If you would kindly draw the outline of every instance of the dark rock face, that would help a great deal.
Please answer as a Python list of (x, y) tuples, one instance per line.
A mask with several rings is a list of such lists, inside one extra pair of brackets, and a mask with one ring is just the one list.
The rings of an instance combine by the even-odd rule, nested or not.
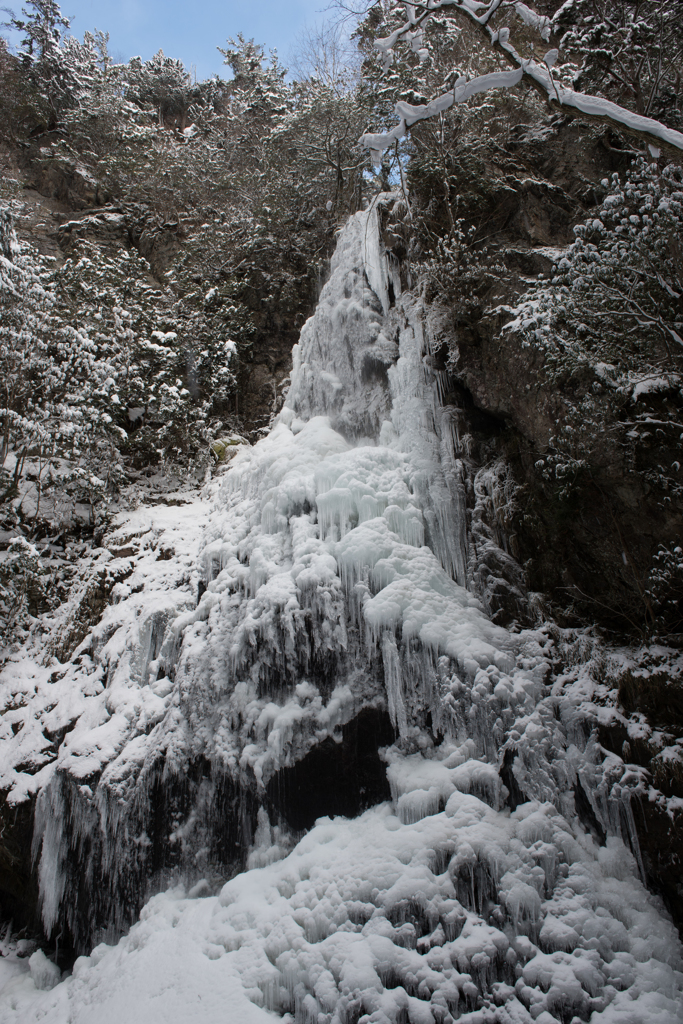
[[(544, 354), (504, 327), (511, 317), (502, 307), (514, 301), (538, 275), (549, 271), (560, 250), (574, 239), (573, 229), (598, 202), (597, 184), (615, 171), (624, 172), (632, 155), (609, 133), (589, 132), (579, 124), (560, 119), (534, 129), (522, 124), (511, 130), (505, 149), (491, 155), (491, 167), (471, 168), (465, 159), (455, 168), (463, 175), (458, 205), (486, 238), (489, 248), (483, 265), (481, 286), (475, 281), (465, 302), (460, 299), (457, 287), (438, 300), (445, 308), (435, 316), (450, 353), (447, 367), (456, 403), (482, 414), (499, 430), (488, 429), (489, 451), (507, 460), (520, 487), (516, 514), (506, 523), (506, 536), (514, 538), (512, 556), (525, 567), (528, 589), (546, 594), (561, 621), (574, 624), (587, 619), (632, 636), (642, 636), (648, 619), (646, 584), (659, 544), (677, 543), (683, 532), (682, 510), (653, 482), (662, 461), (672, 462), (679, 457), (654, 430), (649, 445), (640, 445), (634, 462), (623, 425), (645, 409), (654, 422), (665, 413), (681, 422), (683, 399), (677, 388), (627, 403), (593, 442), (591, 462), (568, 497), (560, 495), (561, 485), (544, 477), (537, 467), (552, 437), (568, 420), (569, 412), (600, 383), (590, 365), (559, 377), (544, 365)], [(488, 265), (497, 261), (501, 269), (487, 279)], [(490, 175), (485, 185), (480, 184), (484, 171)]]
[[(639, 454), (640, 466), (629, 465), (627, 452), (608, 435), (595, 438), (593, 466), (579, 479), (570, 496), (559, 496), (560, 487), (543, 478), (537, 467), (551, 436), (565, 420), (571, 394), (547, 387), (536, 353), (522, 346), (521, 339), (509, 333), (501, 345), (502, 315), (481, 320), (467, 331), (459, 330), (453, 373), (457, 382), (468, 390), (475, 406), (504, 425), (496, 442), (498, 451), (508, 459), (523, 490), (518, 499), (518, 512), (511, 530), (516, 536), (516, 558), (525, 565), (530, 589), (550, 595), (557, 610), (575, 606), (583, 615), (622, 632), (638, 634), (645, 627), (646, 611), (643, 594), (653, 558), (661, 543), (677, 542), (681, 534), (681, 511), (648, 482), (648, 472), (655, 473), (664, 453), (657, 443)], [(587, 370), (585, 388), (590, 389), (593, 375)], [(633, 410), (624, 409), (623, 420)], [(680, 395), (671, 398), (680, 405)]]
[(33, 824), (34, 801), (27, 801), (16, 807), (7, 806), (3, 793), (0, 806), (0, 911), (3, 920), (12, 921), (16, 932), (24, 931), (29, 936), (40, 935), (41, 929), (38, 886), (32, 862), (31, 851)]
[(81, 210), (100, 205), (105, 202), (107, 197), (102, 188), (89, 169), (77, 159), (57, 155), (43, 143), (31, 161), (36, 190), (43, 195), (62, 200), (75, 210)]
[(257, 329), (252, 348), (242, 363), (238, 380), (238, 413), (252, 431), (267, 428), (273, 415), (282, 407), (283, 386), (290, 372), (292, 363), (292, 349), (298, 340), (299, 331), (305, 319), (312, 311), (315, 304), (315, 298), (310, 280), (305, 277), (300, 283), (301, 292), (297, 297), (293, 308), (284, 316), (284, 309), (278, 303), (266, 298), (267, 293), (251, 295), (249, 303), (254, 312)]
[(60, 248), (67, 253), (78, 242), (86, 240), (101, 246), (129, 247), (129, 224), (126, 216), (122, 210), (114, 205), (102, 208), (86, 211), (79, 217), (67, 220), (60, 224), (55, 233)]
[(329, 737), (292, 767), (280, 770), (267, 784), (267, 793), (275, 810), (294, 831), (302, 831), (311, 827), (319, 817), (340, 815), (353, 817), (377, 803), (390, 798), (390, 791), (386, 776), (386, 768), (379, 755), (379, 749), (392, 743), (396, 737), (387, 712), (383, 710), (366, 709), (343, 727), (340, 743)]
[[(669, 814), (659, 801), (643, 798), (632, 803), (642, 858), (649, 886), (661, 895), (679, 928), (683, 930), (683, 809)], [(661, 730), (666, 734), (680, 736), (683, 732), (683, 682), (664, 673), (654, 673), (645, 679), (627, 672), (619, 688), (620, 705), (626, 716), (640, 717), (654, 730)], [(683, 798), (683, 774), (678, 761), (659, 756), (657, 747), (651, 738), (635, 739), (623, 724), (600, 728), (599, 740), (606, 749), (645, 769), (656, 787), (665, 797)]]

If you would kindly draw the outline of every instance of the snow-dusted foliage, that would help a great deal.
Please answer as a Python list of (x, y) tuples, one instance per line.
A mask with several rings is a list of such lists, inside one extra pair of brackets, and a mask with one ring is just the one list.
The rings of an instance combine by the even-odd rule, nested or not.
[(683, 232), (683, 175), (680, 168), (672, 164), (661, 170), (656, 165), (640, 160), (622, 181), (617, 174), (603, 181), (604, 197), (592, 216), (575, 228), (576, 239), (557, 262), (549, 283), (545, 282), (530, 293), (529, 316), (534, 319), (533, 309), (538, 302), (538, 324), (543, 323), (549, 332), (563, 336), (564, 344), (580, 346), (607, 364), (627, 365), (635, 361), (672, 366), (683, 353), (683, 263), (680, 252), (680, 239)]
[[(64, 223), (60, 229), (70, 257), (57, 267), (29, 246), (17, 244), (9, 209), (0, 208), (3, 253), (0, 257), (0, 368), (3, 372), (0, 387), (0, 499), (6, 526), (27, 533), (42, 522), (57, 530), (64, 524), (85, 519), (92, 527), (102, 523), (108, 506), (130, 473), (149, 465), (194, 466), (196, 478), (210, 460), (208, 445), (225, 431), (223, 422), (230, 404), (234, 407), (236, 345), (230, 334), (243, 323), (237, 310), (218, 293), (194, 293), (179, 303), (153, 284), (148, 263), (134, 250), (101, 247), (88, 240), (88, 232), (107, 232), (114, 237), (126, 231), (124, 214), (110, 209)], [(23, 211), (21, 200), (9, 200), (20, 218)]]
[(668, 546), (662, 545), (653, 560), (653, 567), (648, 580), (648, 595), (653, 602), (654, 610), (663, 622), (670, 623), (680, 631), (683, 627), (683, 547), (672, 544)]
[[(80, 948), (125, 926), (146, 886), (182, 879), (190, 888), (155, 896), (127, 937), (76, 961), (73, 976), (50, 990), (40, 958), (9, 980), (0, 996), (3, 1018), (9, 1021), (111, 1019), (224, 1020), (227, 1000), (241, 1022), (285, 1019), (298, 1024), (450, 1024), (525, 1024), (530, 1021), (672, 1022), (681, 1008), (680, 947), (665, 913), (641, 882), (630, 798), (645, 791), (643, 773), (599, 747), (593, 727), (609, 718), (609, 683), (598, 684), (589, 644), (560, 675), (553, 664), (558, 643), (546, 628), (513, 634), (493, 624), (467, 587), (471, 572), (464, 494), (466, 455), (453, 416), (441, 406), (429, 356), (433, 344), (423, 304), (401, 292), (381, 245), (375, 208), (352, 217), (340, 236), (329, 280), (295, 350), (291, 390), (271, 433), (254, 447), (240, 446), (209, 501), (122, 517), (98, 568), (114, 579), (111, 604), (68, 662), (42, 665), (27, 655), (10, 663), (3, 674), (2, 782), (12, 806), (36, 796), (34, 843), (46, 931), (67, 928)], [(287, 825), (286, 805), (269, 799), (286, 771), (369, 709), (388, 712), (396, 739), (383, 753), (392, 800), (352, 821), (322, 821), (282, 860), (298, 836)], [(210, 897), (217, 870), (243, 866), (251, 867)], [(478, 477), (481, 502), (505, 484), (496, 472)], [(609, 836), (601, 848), (577, 819), (577, 805), (595, 830)], [(54, 620), (55, 642), (67, 623)]]
[(42, 495), (55, 482), (53, 473), (65, 457), (73, 457), (68, 484), (86, 494), (103, 486), (92, 463), (99, 448), (109, 448), (105, 457), (112, 457), (107, 441), (113, 429), (110, 394), (116, 373), (113, 350), (104, 350), (97, 335), (82, 322), (74, 324), (59, 307), (59, 298), (49, 263), (28, 246), (18, 246), (9, 210), (0, 207), (0, 430), (0, 503), (15, 499), (20, 506), (23, 501), (21, 482), (30, 469), (34, 483), (23, 514), (40, 516)]
[[(230, 337), (240, 318), (217, 291), (186, 296), (180, 303), (154, 285), (149, 266), (134, 250), (119, 249), (110, 254), (88, 241), (78, 242), (79, 231), (87, 237), (88, 225), (81, 219), (65, 223), (62, 231), (73, 239), (72, 255), (54, 275), (58, 291), (72, 302), (59, 312), (82, 326), (110, 359), (112, 372), (103, 389), (116, 423), (120, 448), (136, 466), (202, 460), (198, 453), (222, 430), (217, 413), (225, 410), (234, 393), (236, 380), (234, 369), (236, 343)], [(92, 217), (119, 230), (125, 219), (120, 213), (106, 212)]]
[(576, 239), (560, 256), (549, 278), (540, 281), (521, 299), (504, 331), (522, 333), (524, 345), (541, 353), (546, 384), (556, 386), (570, 374), (593, 373), (595, 382), (553, 437), (541, 468), (570, 489), (577, 475), (590, 466), (604, 429), (623, 449), (630, 449), (632, 465), (641, 446), (661, 445), (659, 471), (651, 481), (671, 493), (680, 492), (678, 448), (681, 371), (683, 367), (683, 263), (679, 244), (683, 227), (683, 180), (679, 168), (672, 164), (661, 172), (656, 165), (640, 161), (622, 180), (616, 175), (603, 181), (604, 197), (595, 214), (575, 228)]
[(59, 5), (53, 0), (35, 0), (31, 5), (32, 9), (22, 11), (23, 19), (12, 15), (9, 26), (23, 35), (20, 45), (21, 61), (25, 72), (45, 105), (48, 119), (66, 102), (71, 102), (73, 94), (78, 92), (79, 76), (74, 74), (74, 67), (70, 58), (76, 55), (80, 48), (78, 43), (67, 38), (65, 48), (61, 46), (63, 31), (70, 28), (69, 19), (63, 16)]
[(672, 127), (680, 127), (683, 116), (678, 78), (683, 50), (683, 28), (678, 3), (658, 0), (629, 0), (613, 6), (601, 0), (570, 0), (559, 7), (553, 19), (553, 30), (559, 35), (561, 50), (578, 58), (581, 68), (576, 86), (598, 91), (643, 114), (656, 117)]
[[(683, 150), (683, 134), (641, 112), (635, 112), (599, 95), (589, 95), (575, 90), (562, 82), (554, 71), (559, 56), (557, 48), (549, 49), (542, 58), (518, 52), (513, 43), (510, 27), (501, 21), (501, 15), (514, 12), (520, 21), (546, 44), (549, 38), (551, 23), (547, 17), (539, 15), (523, 3), (505, 3), (501, 0), (480, 3), (469, 0), (427, 0), (426, 4), (394, 3), (389, 5), (390, 12), (398, 17), (399, 25), (383, 37), (376, 38), (374, 45), (380, 52), (387, 68), (393, 63), (395, 49), (402, 44), (407, 45), (420, 61), (428, 59), (429, 52), (424, 43), (425, 27), (434, 16), (442, 12), (477, 30), (480, 36), (490, 48), (500, 54), (513, 70), (493, 70), (470, 78), (461, 72), (457, 72), (451, 87), (432, 98), (415, 104), (400, 100), (394, 108), (398, 123), (388, 131), (364, 134), (359, 141), (370, 153), (374, 163), (379, 163), (383, 152), (403, 137), (411, 126), (422, 120), (432, 118), (478, 94), (491, 90), (513, 88), (527, 80), (551, 104), (586, 118), (604, 122), (656, 145), (664, 144), (678, 151)], [(658, 77), (662, 78), (662, 62), (660, 58)], [(653, 23), (652, 33), (658, 32)], [(574, 8), (572, 3), (563, 6)]]
[(0, 562), (0, 641), (7, 650), (18, 638), (25, 638), (25, 630), (31, 622), (31, 613), (39, 610), (44, 600), (44, 579), (45, 571), (40, 562), (40, 555), (37, 549), (22, 537), (18, 537), (10, 541), (5, 557)]

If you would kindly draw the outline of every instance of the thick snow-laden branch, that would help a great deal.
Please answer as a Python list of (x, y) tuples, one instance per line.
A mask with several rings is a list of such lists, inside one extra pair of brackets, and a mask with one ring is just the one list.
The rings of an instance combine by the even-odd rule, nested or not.
[(406, 133), (407, 129), (418, 121), (431, 117), (448, 109), (455, 104), (464, 102), (476, 94), (496, 88), (506, 88), (515, 86), (521, 81), (523, 72), (521, 68), (515, 71), (490, 73), (473, 79), (468, 82), (463, 78), (459, 79), (452, 90), (437, 97), (425, 105), (414, 105), (401, 101), (396, 104), (395, 110), (400, 122), (388, 133), (366, 134), (361, 137), (360, 144), (371, 151), (373, 161), (377, 163), (381, 158), (381, 153)]
[(539, 15), (525, 4), (520, 2), (515, 2), (514, 8), (519, 18), (528, 26), (537, 30), (542, 40), (549, 41), (551, 30), (551, 24), (550, 19), (546, 16)]
[[(546, 95), (549, 101), (574, 110), (583, 116), (611, 124), (617, 128), (636, 135), (650, 143), (661, 142), (683, 153), (683, 133), (667, 127), (654, 119), (637, 114), (606, 99), (565, 88), (554, 81), (549, 67), (551, 60), (543, 64), (536, 61), (523, 59), (509, 41), (509, 33), (503, 29), (496, 33), (489, 31), (492, 40), (506, 55), (511, 62), (517, 64), (538, 89)], [(550, 51), (555, 58), (557, 51)]]
[[(401, 41), (409, 42), (422, 59), (426, 53), (422, 45), (424, 24), (437, 11), (448, 8), (477, 26), (492, 47), (502, 53), (515, 68), (513, 72), (499, 72), (480, 76), (467, 82), (461, 77), (455, 84), (454, 88), (425, 104), (416, 106), (399, 101), (395, 109), (399, 122), (391, 131), (383, 133), (366, 133), (359, 140), (360, 145), (370, 150), (374, 164), (379, 162), (382, 152), (403, 136), (411, 125), (442, 112), (476, 94), (490, 89), (515, 87), (526, 77), (549, 103), (589, 120), (605, 123), (643, 140), (656, 147), (663, 146), (683, 154), (683, 133), (667, 127), (654, 119), (637, 114), (606, 99), (565, 88), (553, 79), (551, 69), (557, 59), (557, 50), (550, 50), (542, 62), (522, 58), (510, 41), (510, 28), (492, 29), (489, 24), (491, 17), (503, 4), (503, 0), (492, 0), (488, 4), (470, 0), (427, 0), (421, 4), (405, 3), (406, 21), (387, 37), (375, 41), (375, 46), (382, 54), (387, 67), (393, 61), (393, 48)], [(535, 29), (545, 42), (550, 39), (550, 22), (547, 17), (539, 15), (523, 3), (508, 4), (526, 25)]]

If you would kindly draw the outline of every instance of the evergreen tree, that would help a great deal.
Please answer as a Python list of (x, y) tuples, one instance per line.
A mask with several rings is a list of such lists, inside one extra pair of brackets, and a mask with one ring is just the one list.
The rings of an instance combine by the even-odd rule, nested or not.
[[(71, 322), (60, 307), (55, 280), (44, 260), (28, 248), (19, 248), (9, 212), (0, 210), (0, 372), (0, 465), (3, 475), (3, 501), (17, 497), (22, 479), (29, 467), (36, 482), (33, 515), (38, 516), (45, 487), (55, 483), (55, 473), (74, 491), (82, 485), (88, 494), (101, 487), (99, 476), (95, 479), (93, 462), (111, 466), (111, 444), (107, 444), (103, 459), (94, 456), (112, 429), (111, 404), (115, 399), (115, 365), (81, 321)], [(63, 474), (65, 458), (72, 466)]]
[(683, 18), (680, 4), (674, 0), (623, 0), (617, 5), (602, 0), (572, 0), (560, 7), (553, 21), (553, 29), (560, 37), (560, 48), (571, 58), (577, 61), (579, 68), (576, 78), (576, 87), (588, 91), (597, 91), (645, 116), (656, 118), (672, 127), (680, 128), (683, 123), (683, 100), (681, 92), (681, 68), (683, 61)]
[(80, 84), (74, 73), (73, 65), (61, 45), (63, 32), (70, 29), (69, 19), (64, 17), (56, 0), (31, 0), (30, 9), (22, 8), (23, 18), (18, 18), (12, 13), (8, 26), (22, 34), (20, 45), (20, 59), (29, 79), (44, 102), (49, 116), (56, 118), (64, 105), (68, 105), (74, 92)]

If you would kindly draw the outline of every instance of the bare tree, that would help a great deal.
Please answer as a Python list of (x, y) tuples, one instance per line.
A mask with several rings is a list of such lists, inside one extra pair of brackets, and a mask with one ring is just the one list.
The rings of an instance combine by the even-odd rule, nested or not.
[(317, 23), (306, 27), (299, 36), (292, 50), (290, 58), (291, 70), (300, 82), (306, 82), (315, 80), (327, 87), (338, 96), (353, 90), (360, 78), (362, 56), (358, 48), (349, 37), (346, 26), (343, 21), (329, 22)]

